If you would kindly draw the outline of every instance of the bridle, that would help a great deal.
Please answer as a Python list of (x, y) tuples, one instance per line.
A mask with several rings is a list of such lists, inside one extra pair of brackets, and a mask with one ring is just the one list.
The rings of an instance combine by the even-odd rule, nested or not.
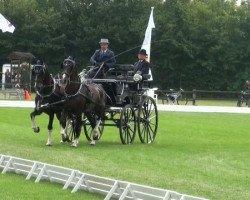
[(62, 77), (63, 79), (68, 78), (67, 82), (68, 81), (70, 81), (70, 76), (71, 76), (74, 69), (75, 69), (76, 65), (75, 61), (69, 58), (68, 58), (64, 60), (62, 66), (64, 68), (69, 67), (70, 69), (69, 73), (68, 70), (64, 70), (62, 73)]
[[(42, 78), (41, 77), (42, 81), (38, 82), (43, 86), (39, 86), (41, 87), (39, 91), (39, 89), (37, 89), (38, 78), (39, 74), (41, 76), (46, 74), (47, 73), (48, 73), (46, 68), (45, 65), (34, 65), (32, 69), (32, 75), (35, 76), (35, 83), (34, 87), (36, 91), (36, 94), (42, 98), (49, 97), (55, 92), (56, 88), (55, 80), (54, 79), (52, 75), (51, 74), (49, 75), (52, 80), (53, 80), (53, 84), (44, 85), (43, 82), (44, 79)], [(40, 91), (45, 88), (48, 87), (49, 87), (53, 86), (52, 90), (51, 90), (48, 95), (47, 93), (46, 95), (42, 94), (41, 93)]]

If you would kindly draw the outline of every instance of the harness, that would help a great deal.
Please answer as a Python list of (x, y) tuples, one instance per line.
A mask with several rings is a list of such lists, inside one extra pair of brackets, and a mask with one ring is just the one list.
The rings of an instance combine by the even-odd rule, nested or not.
[[(54, 91), (55, 93), (56, 87), (55, 80), (51, 74), (50, 75), (51, 79), (52, 78), (54, 84), (53, 85), (53, 89), (52, 90), (49, 94), (45, 95), (41, 94), (37, 89), (36, 94), (42, 98), (42, 99), (48, 97), (49, 97), (54, 93), (55, 95)], [(52, 84), (50, 85), (46, 85), (48, 88), (48, 86), (52, 86)]]

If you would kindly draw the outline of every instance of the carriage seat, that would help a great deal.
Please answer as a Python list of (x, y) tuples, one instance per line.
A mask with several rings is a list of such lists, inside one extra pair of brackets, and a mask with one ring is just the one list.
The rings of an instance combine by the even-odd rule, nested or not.
[(133, 71), (134, 69), (134, 65), (130, 64), (117, 64), (114, 66), (115, 70), (120, 71)]

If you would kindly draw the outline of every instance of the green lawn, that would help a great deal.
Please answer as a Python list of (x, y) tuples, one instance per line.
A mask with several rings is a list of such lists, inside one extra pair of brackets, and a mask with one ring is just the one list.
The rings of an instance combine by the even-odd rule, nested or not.
[(34, 199), (39, 200), (37, 199), (46, 200), (55, 200), (60, 198), (60, 200), (65, 200), (72, 199), (77, 200), (84, 199), (99, 200), (103, 199), (102, 196), (82, 191), (80, 191), (76, 193), (71, 194), (70, 190), (65, 190), (67, 191), (62, 190), (62, 185), (58, 184), (45, 182), (43, 181), (39, 183), (34, 183), (34, 180), (30, 181), (26, 181), (24, 176), (9, 173), (6, 175), (0, 174), (0, 192), (1, 196), (0, 199), (5, 200), (25, 200)]
[[(245, 114), (182, 113), (172, 112), (160, 113), (160, 120), (158, 134), (155, 143), (151, 145), (142, 145), (137, 138), (134, 145), (122, 145), (120, 142), (118, 129), (111, 127), (105, 128), (103, 137), (95, 147), (88, 145), (83, 133), (81, 142), (78, 148), (73, 148), (66, 144), (60, 144), (60, 139), (58, 122), (55, 123), (53, 147), (46, 147), (47, 133), (46, 129), (47, 123), (47, 115), (42, 115), (36, 119), (39, 124), (42, 132), (38, 134), (32, 133), (29, 112), (33, 109), (15, 108), (0, 108), (1, 123), (0, 124), (0, 153), (49, 163), (76, 169), (93, 174), (119, 179), (177, 191), (183, 193), (198, 196), (202, 196), (210, 199), (227, 200), (232, 199), (250, 200), (250, 138), (249, 129), (250, 131), (249, 115)], [(39, 191), (39, 189), (33, 181), (25, 181), (29, 186), (24, 186), (22, 179), (17, 175), (8, 174), (6, 175), (1, 175), (0, 184), (3, 177), (7, 176), (16, 186), (10, 189), (11, 194), (16, 188), (17, 194), (20, 190), (24, 190), (25, 195), (29, 195), (29, 188)], [(56, 192), (60, 193), (60, 197), (65, 198), (71, 196), (70, 190), (64, 191), (60, 190), (61, 186), (56, 185), (51, 187), (52, 183), (42, 183), (48, 194)], [(36, 199), (46, 199), (39, 196)], [(87, 199), (88, 194), (82, 193), (87, 196), (83, 199)], [(8, 189), (7, 185), (5, 189), (4, 191)], [(100, 196), (94, 196), (96, 199)], [(90, 196), (89, 199), (95, 199)]]
[[(196, 106), (225, 106), (236, 107), (237, 103), (237, 100), (196, 100)], [(192, 100), (191, 100), (189, 101), (188, 101), (187, 105), (192, 105)], [(160, 98), (158, 101), (159, 104), (162, 104), (162, 100)], [(243, 104), (243, 107), (245, 107), (245, 104)]]
[[(231, 100), (197, 100), (196, 103), (197, 106), (225, 106), (236, 107), (237, 103), (236, 99), (235, 101)], [(192, 105), (192, 102), (188, 102), (188, 105)]]

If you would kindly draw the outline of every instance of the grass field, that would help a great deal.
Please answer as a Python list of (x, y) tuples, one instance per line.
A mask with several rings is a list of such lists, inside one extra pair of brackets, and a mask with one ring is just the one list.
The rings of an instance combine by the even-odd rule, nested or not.
[[(196, 106), (223, 106), (236, 107), (237, 103), (237, 101), (235, 100), (196, 100)], [(192, 101), (190, 101), (192, 100), (188, 101), (187, 105), (192, 105)], [(160, 98), (158, 101), (159, 104), (162, 104), (162, 100)], [(244, 103), (242, 106), (245, 107), (246, 107)]]
[[(100, 144), (94, 147), (87, 144), (84, 134), (82, 135), (79, 148), (73, 148), (66, 144), (60, 144), (60, 139), (58, 122), (55, 123), (53, 147), (46, 147), (47, 133), (46, 129), (47, 123), (47, 116), (43, 115), (37, 118), (42, 133), (34, 134), (31, 129), (29, 113), (32, 109), (8, 108), (0, 108), (1, 121), (0, 128), (0, 153), (49, 163), (76, 169), (94, 174), (172, 190), (192, 195), (221, 200), (237, 199), (246, 200), (250, 199), (250, 131), (249, 115), (241, 114), (185, 113), (168, 112), (159, 114), (160, 120), (158, 134), (155, 143), (151, 145), (142, 145), (137, 138), (134, 145), (121, 145), (117, 128), (105, 128)], [(84, 199), (103, 199), (100, 197), (83, 192), (78, 194), (71, 195), (69, 190), (65, 191), (61, 190), (62, 186), (44, 182), (39, 186), (32, 181), (24, 181), (24, 177), (12, 174), (0, 175), (1, 193), (1, 199), (11, 199), (8, 194), (12, 194), (20, 199), (31, 199), (35, 192), (43, 195), (37, 195), (37, 199), (54, 199), (58, 196), (63, 199), (69, 198), (76, 199), (82, 194)], [(14, 187), (2, 187), (4, 181), (11, 185), (13, 180)], [(23, 198), (19, 194), (24, 194)]]
[(43, 200), (48, 199), (54, 200), (56, 199), (65, 200), (72, 199), (77, 200), (84, 199), (99, 200), (104, 199), (99, 195), (97, 195), (81, 191), (72, 194), (71, 195), (70, 190), (65, 190), (67, 191), (62, 190), (62, 185), (58, 184), (54, 184), (46, 182), (40, 182), (39, 184), (35, 184), (34, 181), (26, 181), (24, 176), (20, 175), (12, 174), (8, 173), (7, 175), (0, 174), (0, 186), (1, 184), (0, 191), (1, 196), (0, 199), (3, 200), (27, 200), (34, 199), (38, 200), (39, 199)]

